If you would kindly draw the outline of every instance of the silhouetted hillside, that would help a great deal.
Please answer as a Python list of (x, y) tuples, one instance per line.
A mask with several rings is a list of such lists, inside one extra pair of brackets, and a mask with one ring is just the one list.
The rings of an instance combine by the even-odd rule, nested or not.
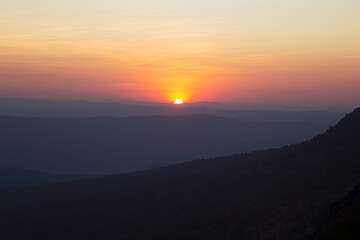
[(20, 186), (35, 185), (53, 183), (69, 181), (77, 180), (86, 178), (90, 178), (93, 176), (81, 175), (63, 175), (37, 171), (27, 169), (17, 168), (2, 168), (0, 171), (0, 187), (13, 186)]
[(246, 122), (220, 117), (198, 115), (196, 116), (181, 116), (173, 117), (155, 116), (151, 117), (101, 118), (58, 119), (40, 118), (0, 117), (0, 150), (1, 154), (0, 167), (20, 167), (58, 173), (74, 173), (93, 174), (116, 173), (146, 169), (158, 165), (167, 165), (196, 159), (236, 153), (247, 152), (261, 149), (277, 147), (288, 144), (296, 143), (320, 133), (329, 126), (309, 123), (283, 122)]
[(314, 239), (317, 240), (337, 240), (339, 239), (356, 240), (360, 239), (360, 185), (357, 185), (354, 190), (349, 193), (346, 197), (337, 202), (333, 204), (327, 209), (326, 214), (326, 221), (316, 233)]
[(142, 172), (117, 175), (88, 180), (44, 186), (0, 189), (0, 231), (4, 239), (180, 239), (308, 239), (324, 221), (323, 211), (331, 204), (347, 194), (360, 180), (360, 109), (356, 109), (327, 132), (311, 140), (297, 145), (240, 155), (195, 161)]

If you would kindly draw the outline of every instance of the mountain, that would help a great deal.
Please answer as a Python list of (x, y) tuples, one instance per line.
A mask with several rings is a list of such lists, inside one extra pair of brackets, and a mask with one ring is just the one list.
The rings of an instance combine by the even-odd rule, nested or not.
[(358, 184), (348, 195), (330, 206), (326, 212), (326, 219), (319, 229), (314, 235), (314, 240), (328, 240), (347, 239), (351, 239), (355, 240), (360, 239), (360, 185)]
[(65, 175), (55, 174), (44, 172), (36, 171), (28, 169), (18, 168), (2, 168), (0, 171), (0, 187), (21, 186), (36, 185), (53, 183), (69, 181), (77, 180), (86, 178), (90, 178), (93, 176), (81, 175)]
[(258, 121), (305, 122), (321, 124), (329, 126), (334, 124), (344, 116), (345, 113), (317, 111), (289, 111), (251, 110), (240, 110), (237, 108), (214, 102), (186, 103), (182, 105), (174, 105), (170, 103), (159, 103), (137, 102), (126, 101), (120, 102), (101, 102), (79, 101), (58, 101), (22, 99), (0, 99), (0, 115), (7, 116), (30, 117), (74, 118), (93, 117), (104, 117), (155, 116), (159, 115), (164, 116), (180, 116), (203, 115), (209, 115), (223, 117), (228, 117), (244, 121)]
[(296, 143), (320, 133), (329, 126), (323, 124), (300, 122), (265, 122), (243, 121), (228, 118), (202, 115), (192, 116), (171, 116), (127, 117), (122, 118), (112, 117), (82, 118), (48, 118), (14, 117), (0, 117), (0, 150), (1, 154), (0, 167), (16, 167), (27, 168), (56, 173), (107, 174), (147, 169), (153, 166), (162, 166), (196, 159), (251, 151), (268, 148), (279, 147), (283, 145)]
[(0, 188), (0, 231), (3, 239), (176, 239), (308, 239), (324, 222), (324, 210), (333, 203), (345, 196), (360, 182), (360, 108), (350, 113), (335, 126), (324, 133), (310, 140), (297, 145), (239, 155), (194, 161), (141, 172), (116, 175), (87, 180), (49, 185), (11, 188)]

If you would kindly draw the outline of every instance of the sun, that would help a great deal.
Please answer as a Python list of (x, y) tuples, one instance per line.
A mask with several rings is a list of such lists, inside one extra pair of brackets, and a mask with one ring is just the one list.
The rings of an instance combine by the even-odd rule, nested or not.
[(183, 102), (181, 99), (176, 99), (174, 102), (174, 104), (180, 105), (184, 103)]

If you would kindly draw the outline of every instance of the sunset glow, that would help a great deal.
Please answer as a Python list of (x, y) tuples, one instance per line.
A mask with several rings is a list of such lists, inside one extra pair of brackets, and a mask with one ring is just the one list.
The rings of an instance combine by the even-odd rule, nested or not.
[(178, 99), (174, 101), (174, 104), (179, 105), (183, 104), (183, 101), (180, 99)]
[(315, 0), (289, 1), (285, 0), (223, 1), (198, 0), (169, 1), (161, 0), (137, 1), (94, 0), (90, 2), (83, 0), (46, 1), (38, 0), (29, 1), (14, 0), (0, 2), (0, 24), (1, 28), (0, 49), (0, 95), (4, 97), (105, 100), (126, 100), (168, 102), (180, 98), (185, 102), (212, 101), (245, 104), (290, 104), (305, 105), (358, 104), (360, 100), (360, 11), (360, 1), (350, 0), (337, 0), (331, 1)]

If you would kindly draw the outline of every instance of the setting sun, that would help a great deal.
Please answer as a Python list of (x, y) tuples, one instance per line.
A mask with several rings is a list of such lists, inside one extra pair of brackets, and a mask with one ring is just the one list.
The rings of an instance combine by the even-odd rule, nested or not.
[(179, 104), (183, 104), (183, 101), (180, 99), (176, 99), (174, 102), (174, 104), (181, 105)]

